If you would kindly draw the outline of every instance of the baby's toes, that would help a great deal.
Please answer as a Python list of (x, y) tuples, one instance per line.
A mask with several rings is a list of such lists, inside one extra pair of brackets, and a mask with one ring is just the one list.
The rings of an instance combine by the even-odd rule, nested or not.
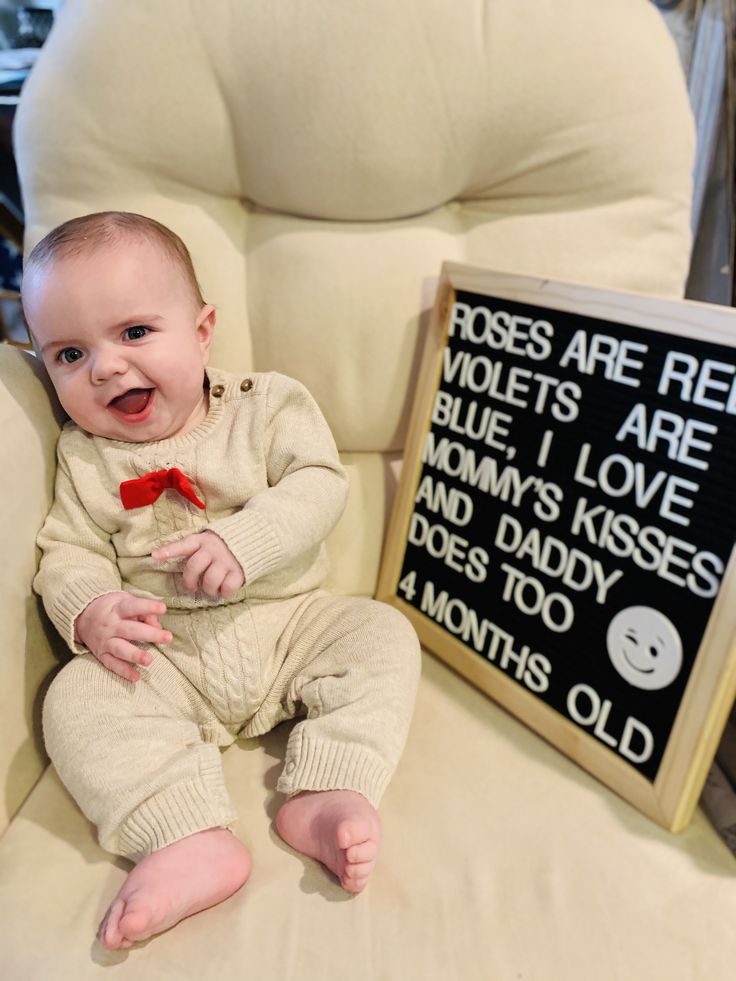
[(367, 884), (374, 867), (374, 863), (370, 862), (346, 866), (344, 873), (340, 880), (343, 888), (347, 891), (355, 893), (361, 892)]
[(125, 907), (124, 901), (120, 899), (116, 899), (111, 905), (101, 923), (98, 929), (98, 937), (103, 946), (109, 949), (120, 949), (124, 947), (130, 946), (126, 939), (120, 931), (120, 919)]
[(344, 872), (344, 877), (350, 879), (355, 880), (369, 877), (374, 867), (375, 862), (365, 862), (363, 863), (346, 864)]
[(153, 931), (154, 920), (151, 909), (147, 907), (129, 903), (126, 907), (125, 914), (121, 917), (119, 930), (128, 942), (129, 947), (133, 941), (147, 938)]
[(366, 840), (364, 842), (350, 846), (345, 851), (346, 864), (355, 864), (375, 861), (378, 853), (378, 848), (377, 843), (371, 840)]

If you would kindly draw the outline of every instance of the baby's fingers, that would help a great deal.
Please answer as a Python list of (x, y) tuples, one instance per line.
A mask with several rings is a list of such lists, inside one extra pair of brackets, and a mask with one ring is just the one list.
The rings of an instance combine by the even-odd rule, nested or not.
[(120, 660), (109, 654), (100, 656), (101, 663), (113, 673), (119, 677), (132, 683), (138, 682), (141, 676), (139, 671), (126, 662)]
[(227, 574), (227, 569), (220, 564), (214, 562), (205, 570), (201, 580), (201, 587), (204, 593), (209, 596), (214, 598), (221, 594), (223, 584)]
[(160, 547), (151, 552), (151, 557), (156, 561), (161, 561), (176, 558), (188, 557), (194, 554), (201, 546), (201, 537), (197, 534), (191, 534), (179, 540)]
[(169, 644), (173, 638), (171, 633), (158, 625), (156, 626), (136, 620), (122, 620), (116, 632), (116, 636), (127, 641), (140, 642), (154, 644)]
[(144, 648), (139, 647), (123, 638), (119, 636), (110, 640), (105, 653), (114, 656), (117, 660), (146, 667), (150, 665), (153, 659), (153, 654)]
[(152, 614), (147, 614), (149, 615), (140, 616), (136, 618), (141, 622), (146, 624), (159, 630), (163, 630), (159, 619), (156, 615)]
[(225, 599), (231, 599), (244, 583), (244, 578), (241, 572), (237, 571), (232, 571), (227, 574), (220, 587), (220, 595)]
[(128, 594), (120, 602), (117, 607), (117, 615), (123, 620), (144, 618), (150, 615), (159, 616), (167, 613), (167, 607), (162, 601), (145, 599)]
[(110, 652), (106, 652), (98, 656), (98, 659), (108, 670), (127, 681), (134, 683), (140, 680), (141, 675), (133, 663), (116, 656)]
[(212, 563), (212, 558), (205, 552), (200, 550), (188, 560), (182, 572), (182, 583), (185, 589), (191, 594), (195, 594), (200, 587), (200, 580)]

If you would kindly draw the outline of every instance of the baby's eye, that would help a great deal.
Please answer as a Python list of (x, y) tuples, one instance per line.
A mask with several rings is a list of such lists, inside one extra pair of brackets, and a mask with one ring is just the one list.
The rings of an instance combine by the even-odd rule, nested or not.
[(148, 327), (141, 325), (136, 325), (126, 329), (124, 332), (124, 336), (129, 340), (138, 340), (145, 336), (149, 331)]
[(79, 360), (83, 355), (80, 349), (73, 347), (69, 347), (64, 349), (63, 349), (58, 353), (57, 358), (59, 361), (65, 364), (71, 364)]

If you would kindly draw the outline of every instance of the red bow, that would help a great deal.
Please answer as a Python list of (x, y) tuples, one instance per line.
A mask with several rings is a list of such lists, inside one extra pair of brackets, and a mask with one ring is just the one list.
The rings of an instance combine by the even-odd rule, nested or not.
[(188, 478), (176, 467), (171, 469), (152, 472), (140, 478), (125, 481), (120, 484), (120, 495), (123, 506), (126, 511), (154, 503), (165, 489), (174, 489), (202, 510), (206, 504), (197, 497)]

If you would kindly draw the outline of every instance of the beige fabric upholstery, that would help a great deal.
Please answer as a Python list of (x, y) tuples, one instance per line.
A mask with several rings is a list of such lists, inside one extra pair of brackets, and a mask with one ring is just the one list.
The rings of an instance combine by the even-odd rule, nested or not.
[(0, 777), (4, 789), (0, 802), (0, 834), (4, 829), (41, 773), (45, 763), (42, 750), (39, 724), (42, 694), (55, 661), (49, 640), (61, 654), (63, 647), (50, 633), (46, 618), (29, 588), (38, 560), (33, 529), (48, 511), (55, 469), (55, 446), (59, 428), (49, 396), (50, 385), (44, 379), (35, 359), (12, 348), (0, 346), (0, 432), (2, 436), (2, 510), (4, 522), (0, 584), (3, 607), (0, 626), (3, 671), (0, 689)]
[(363, 896), (351, 900), (312, 863), (289, 852), (271, 828), (278, 802), (274, 790), (287, 735), (281, 729), (259, 741), (236, 744), (224, 756), (226, 778), (241, 818), (236, 829), (256, 858), (252, 879), (231, 901), (180, 924), (173, 931), (127, 953), (103, 953), (91, 940), (99, 919), (125, 877), (124, 867), (103, 854), (51, 769), (45, 775), (1, 842), (0, 906), (3, 916), (0, 966), (11, 981), (54, 981), (191, 979), (195, 981), (345, 981), (686, 981), (727, 981), (733, 976), (733, 864), (701, 813), (677, 839), (651, 824), (429, 656), (416, 718), (403, 763), (381, 806), (385, 833), (380, 868)]
[[(351, 503), (331, 542), (333, 587), (348, 593), (372, 593), (417, 367), (417, 348), (442, 260), (453, 259), (510, 271), (667, 295), (681, 294), (688, 263), (692, 126), (676, 52), (650, 0), (344, 0), (198, 3), (193, 0), (68, 0), (23, 94), (16, 127), (17, 154), (26, 202), (29, 245), (66, 217), (106, 208), (140, 210), (169, 224), (190, 243), (205, 294), (219, 309), (214, 363), (230, 369), (281, 370), (302, 380), (318, 399), (335, 433), (351, 478)], [(661, 831), (428, 656), (409, 748), (382, 806), (386, 837), (382, 862), (366, 894), (350, 900), (315, 866), (281, 846), (271, 826), (286, 731), (228, 749), (224, 765), (255, 865), (252, 881), (235, 899), (126, 954), (106, 954), (91, 943), (96, 922), (126, 872), (105, 854), (51, 770), (42, 771), (36, 711), (53, 658), (30, 591), (34, 537), (50, 496), (56, 423), (33, 367), (15, 351), (0, 351), (0, 410), (3, 469), (23, 476), (2, 488), (7, 527), (3, 558), (2, 775), (10, 824), (0, 842), (0, 976), (14, 979), (103, 978), (183, 978), (406, 979), (724, 979), (732, 977), (736, 864), (702, 815), (677, 839)]]

